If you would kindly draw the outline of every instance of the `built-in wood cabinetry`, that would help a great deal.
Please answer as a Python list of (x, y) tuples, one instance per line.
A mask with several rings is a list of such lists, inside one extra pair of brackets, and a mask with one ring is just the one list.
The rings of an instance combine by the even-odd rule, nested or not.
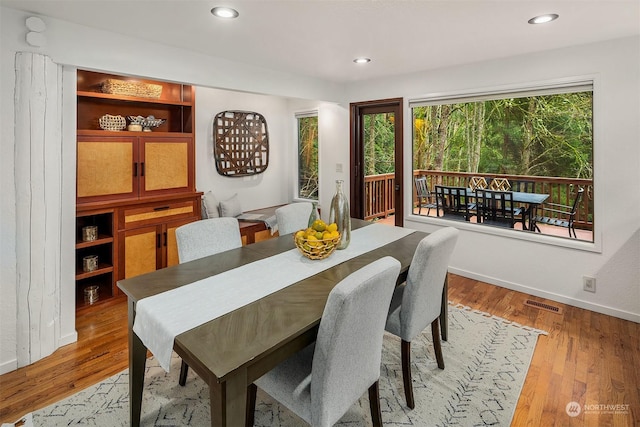
[[(178, 263), (175, 230), (178, 226), (200, 219), (200, 193), (195, 192), (194, 89), (189, 85), (149, 80), (88, 71), (78, 70), (77, 101), (77, 206), (76, 281), (77, 307), (85, 307), (84, 289), (92, 285), (99, 285), (99, 299), (93, 305), (118, 295), (117, 281)], [(99, 118), (107, 114), (124, 116), (153, 116), (167, 121), (150, 132), (134, 131), (108, 131), (100, 129)], [(147, 98), (101, 92), (101, 86), (108, 79), (162, 85), (161, 95), (156, 98)], [(82, 241), (82, 228), (87, 225), (98, 225), (99, 238), (91, 242)], [(83, 272), (83, 258), (89, 255), (98, 255), (99, 265), (95, 271)]]

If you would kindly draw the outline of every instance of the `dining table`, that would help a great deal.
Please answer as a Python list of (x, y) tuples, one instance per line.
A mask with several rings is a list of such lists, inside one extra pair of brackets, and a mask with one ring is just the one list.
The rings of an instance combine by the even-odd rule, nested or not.
[[(342, 251), (337, 251), (325, 260), (305, 259), (295, 246), (293, 236), (286, 235), (252, 244), (120, 281), (116, 284), (128, 298), (129, 382), (130, 426), (140, 426), (147, 350), (157, 354), (146, 343), (149, 339), (142, 334), (143, 328), (136, 322), (138, 314), (142, 319), (143, 307), (151, 307), (156, 299), (163, 300), (177, 310), (159, 308), (151, 321), (170, 324), (178, 318), (193, 316), (197, 310), (216, 312), (217, 294), (223, 295), (232, 303), (237, 299), (235, 308), (176, 333), (169, 342), (169, 350), (176, 353), (210, 388), (211, 426), (239, 426), (245, 424), (247, 405), (247, 387), (278, 364), (315, 341), (318, 328), (329, 293), (337, 283), (359, 269), (385, 256), (395, 257), (402, 264), (397, 284), (405, 281), (417, 245), (428, 233), (369, 222), (353, 218), (350, 246)], [(309, 268), (312, 274), (299, 280), (293, 276), (293, 283), (283, 282), (277, 290), (262, 292), (263, 282), (277, 283), (288, 269), (281, 268), (282, 258), (286, 256), (292, 270)], [(379, 235), (396, 235), (370, 248), (360, 243), (360, 252), (346, 258), (350, 247), (358, 248), (358, 240), (367, 235), (374, 238)], [(447, 324), (448, 286), (445, 278), (440, 318), (442, 339), (447, 341)], [(247, 289), (256, 290), (259, 297), (251, 302), (244, 297)], [(237, 278), (226, 283), (227, 276)], [(239, 280), (246, 273), (247, 281)]]
[[(512, 202), (525, 205), (527, 206), (522, 211), (521, 217), (522, 217), (523, 230), (530, 230), (531, 220), (536, 211), (537, 207), (548, 199), (549, 195), (550, 194), (527, 192), (512, 191)], [(476, 198), (476, 193), (474, 189), (470, 188), (465, 188), (466, 198), (472, 199)]]

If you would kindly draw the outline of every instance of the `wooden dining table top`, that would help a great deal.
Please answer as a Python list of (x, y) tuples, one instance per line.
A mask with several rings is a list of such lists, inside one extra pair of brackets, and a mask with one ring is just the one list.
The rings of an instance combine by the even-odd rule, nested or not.
[[(416, 231), (396, 241), (351, 259), (199, 326), (177, 336), (174, 343), (174, 351), (191, 361), (190, 366), (200, 375), (213, 374), (216, 382), (223, 382), (230, 373), (245, 365), (257, 366), (249, 372), (249, 382), (265, 373), (255, 361), (264, 358), (277, 357), (278, 349), (318, 326), (329, 292), (338, 282), (357, 270), (384, 256), (392, 256), (401, 262), (401, 274), (398, 281), (404, 280), (417, 245), (427, 234)], [(194, 282), (295, 248), (292, 235), (288, 235), (264, 241), (122, 281), (117, 284), (132, 302)], [(366, 226), (368, 222), (355, 219), (351, 223), (354, 229)], [(264, 275), (273, 275), (279, 272), (265, 270)]]

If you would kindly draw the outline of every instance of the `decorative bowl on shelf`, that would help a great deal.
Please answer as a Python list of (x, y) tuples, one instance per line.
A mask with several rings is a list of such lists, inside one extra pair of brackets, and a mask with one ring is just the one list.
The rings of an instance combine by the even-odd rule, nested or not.
[(294, 234), (294, 241), (296, 246), (305, 257), (313, 260), (324, 259), (330, 256), (335, 250), (340, 240), (340, 235), (334, 224), (327, 225), (320, 220), (316, 220), (310, 228), (300, 230)]
[(126, 121), (124, 117), (119, 115), (112, 115), (106, 114), (99, 118), (99, 125), (101, 129), (111, 131), (120, 131), (126, 128)]
[(147, 132), (151, 132), (153, 128), (161, 126), (162, 124), (166, 122), (166, 119), (155, 118), (155, 117), (151, 115), (146, 117), (140, 116), (127, 116), (130, 122), (130, 126), (141, 126), (143, 131)]

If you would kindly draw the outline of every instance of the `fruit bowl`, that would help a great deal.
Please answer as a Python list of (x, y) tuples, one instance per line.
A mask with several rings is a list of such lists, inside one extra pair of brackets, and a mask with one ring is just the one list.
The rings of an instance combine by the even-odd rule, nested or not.
[(334, 224), (327, 225), (320, 221), (316, 221), (310, 228), (300, 230), (294, 234), (294, 241), (296, 246), (305, 257), (313, 260), (324, 259), (331, 255), (335, 250), (340, 240), (340, 234), (338, 233)]

